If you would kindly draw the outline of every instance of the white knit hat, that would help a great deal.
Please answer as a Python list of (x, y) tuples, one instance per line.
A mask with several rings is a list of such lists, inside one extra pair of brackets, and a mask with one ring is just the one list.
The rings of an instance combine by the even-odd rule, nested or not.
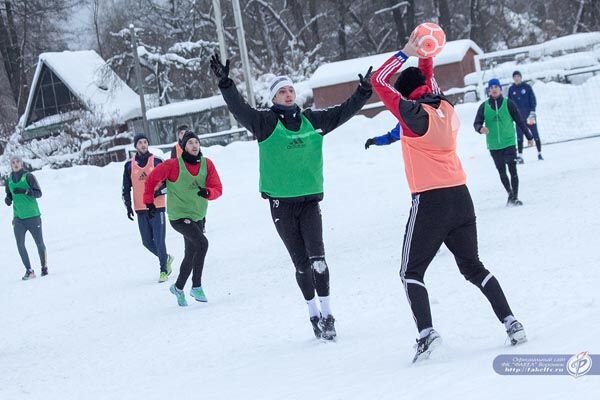
[(270, 95), (269, 100), (272, 100), (276, 95), (279, 90), (283, 87), (287, 86), (291, 86), (293, 87), (294, 85), (291, 79), (287, 76), (276, 76), (276, 77), (272, 79), (270, 84), (269, 87)]

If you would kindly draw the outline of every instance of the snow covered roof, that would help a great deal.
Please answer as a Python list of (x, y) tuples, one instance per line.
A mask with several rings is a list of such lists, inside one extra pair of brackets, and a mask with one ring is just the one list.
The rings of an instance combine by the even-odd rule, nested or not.
[[(397, 51), (325, 64), (319, 67), (309, 80), (313, 88), (328, 86), (346, 82), (357, 81), (358, 79), (357, 73), (365, 74), (370, 65), (377, 69), (381, 65)], [(462, 61), (468, 50), (471, 49), (477, 54), (483, 54), (482, 50), (473, 40), (463, 39), (465, 40), (448, 41), (439, 55), (434, 58), (434, 65), (439, 66), (458, 62)], [(417, 59), (412, 57), (406, 62), (405, 67), (417, 65)]]
[(538, 44), (491, 52), (480, 56), (482, 60), (487, 60), (487, 68), (466, 75), (464, 79), (465, 85), (477, 85), (484, 82), (493, 77), (498, 78), (503, 82), (511, 82), (513, 70), (519, 70), (527, 80), (540, 79), (567, 75), (569, 72), (600, 69), (600, 32), (590, 32), (569, 35)]
[(141, 112), (138, 95), (121, 80), (118, 76), (95, 51), (91, 50), (77, 51), (49, 52), (40, 54), (38, 63), (31, 87), (25, 113), (20, 120), (21, 125), (25, 124), (33, 106), (32, 102), (36, 92), (43, 67), (47, 67), (60, 79), (88, 110), (100, 115), (108, 123), (121, 123), (133, 118), (141, 116)]
[(513, 48), (485, 53), (482, 58), (486, 59), (522, 53), (527, 53), (529, 57), (536, 58), (547, 56), (556, 55), (556, 53), (569, 53), (579, 51), (582, 49), (589, 49), (600, 44), (600, 32), (588, 32), (584, 33), (578, 33), (565, 36), (543, 42), (538, 44)]
[(227, 105), (221, 95), (192, 100), (183, 101), (162, 106), (149, 109), (146, 114), (148, 120), (154, 120), (197, 113), (208, 110), (225, 106)]
[(541, 79), (545, 79), (558, 76), (563, 76), (570, 71), (575, 71), (584, 68), (591, 70), (600, 70), (600, 49), (593, 51), (567, 54), (555, 57), (549, 57), (543, 60), (518, 65), (516, 61), (510, 61), (497, 65), (490, 69), (471, 73), (465, 76), (464, 81), (466, 85), (476, 85), (487, 82), (491, 78), (497, 78), (503, 82), (512, 82), (512, 72), (518, 69), (526, 80)]

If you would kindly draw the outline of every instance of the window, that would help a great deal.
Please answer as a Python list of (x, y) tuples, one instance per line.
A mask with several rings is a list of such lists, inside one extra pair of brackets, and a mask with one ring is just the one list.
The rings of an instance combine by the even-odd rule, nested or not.
[(27, 123), (29, 125), (46, 117), (70, 111), (84, 109), (84, 108), (78, 100), (63, 82), (44, 64), (36, 88), (29, 117)]

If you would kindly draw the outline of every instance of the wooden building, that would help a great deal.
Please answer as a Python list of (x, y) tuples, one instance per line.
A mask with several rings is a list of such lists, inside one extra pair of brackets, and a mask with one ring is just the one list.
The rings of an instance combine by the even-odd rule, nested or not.
[[(354, 59), (335, 62), (323, 65), (318, 68), (310, 79), (310, 84), (313, 89), (314, 108), (324, 108), (341, 103), (351, 95), (358, 85), (358, 73), (364, 74), (370, 66), (377, 68), (396, 52), (392, 52)], [(442, 51), (434, 60), (434, 73), (439, 86), (444, 90), (452, 88), (459, 88), (464, 86), (464, 76), (475, 71), (474, 56), (484, 52), (471, 40), (458, 40), (448, 42)], [(375, 92), (361, 113), (370, 117), (375, 115), (385, 108)], [(403, 68), (411, 66), (417, 66), (417, 59), (411, 57)]]

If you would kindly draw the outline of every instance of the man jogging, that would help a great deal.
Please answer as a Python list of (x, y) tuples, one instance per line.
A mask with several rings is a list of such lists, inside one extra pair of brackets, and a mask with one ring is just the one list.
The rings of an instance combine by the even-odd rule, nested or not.
[(31, 265), (25, 243), (26, 232), (30, 232), (36, 244), (39, 256), (41, 268), (41, 276), (48, 275), (47, 255), (42, 233), (42, 226), (41, 215), (38, 204), (37, 199), (42, 196), (42, 192), (38, 183), (34, 176), (30, 173), (24, 170), (22, 158), (15, 155), (10, 158), (12, 172), (6, 180), (6, 193), (5, 204), (13, 207), (13, 213), (14, 217), (13, 222), (14, 233), (19, 253), (26, 270), (23, 280), (28, 280), (36, 277), (34, 270)]
[(419, 59), (419, 68), (411, 67), (403, 70), (392, 87), (390, 80), (410, 56), (417, 56), (414, 38), (412, 37), (403, 49), (387, 60), (375, 73), (372, 78), (373, 87), (385, 105), (398, 119), (402, 128), (401, 142), (407, 182), (412, 193), (412, 205), (405, 233), (400, 274), (419, 334), (416, 351), (413, 362), (428, 357), (433, 348), (442, 342), (440, 336), (433, 328), (428, 292), (424, 282), (424, 274), (443, 242), (454, 255), (460, 271), (464, 277), (481, 290), (490, 303), (498, 319), (503, 322), (512, 345), (525, 341), (525, 333), (521, 324), (516, 321), (497, 280), (483, 265), (478, 256), (476, 221), (473, 204), (466, 183), (466, 176), (456, 152), (456, 140), (460, 123), (452, 104), (440, 94), (433, 76), (433, 63), (431, 59)]
[[(514, 84), (509, 87), (508, 94), (509, 99), (515, 103), (522, 117), (526, 119), (527, 125), (534, 139), (538, 153), (538, 160), (543, 160), (541, 149), (541, 142), (538, 131), (535, 112), (537, 103), (535, 95), (531, 86), (522, 81), (522, 74), (518, 71), (514, 71), (512, 76)], [(518, 151), (517, 162), (521, 164), (525, 162), (522, 156), (523, 148), (523, 135), (527, 136), (525, 130), (524, 132), (518, 124), (517, 127), (517, 137)]]
[[(172, 271), (173, 257), (167, 253), (165, 241), (166, 237), (165, 206), (165, 196), (158, 187), (155, 193), (156, 197), (154, 201), (156, 207), (155, 218), (150, 218), (147, 208), (143, 200), (145, 182), (148, 176), (162, 161), (148, 151), (148, 138), (143, 134), (136, 134), (133, 143), (137, 153), (125, 163), (122, 187), (122, 196), (127, 212), (127, 216), (130, 220), (134, 221), (134, 210), (137, 215), (138, 225), (144, 247), (158, 258), (160, 267), (159, 283), (166, 282)], [(131, 200), (131, 193), (133, 189), (133, 208)]]
[(272, 108), (260, 110), (250, 107), (241, 96), (234, 83), (229, 77), (229, 60), (223, 65), (216, 53), (211, 60), (211, 68), (219, 80), (218, 84), (224, 99), (234, 117), (257, 138), (259, 149), (260, 192), (265, 199), (269, 199), (272, 219), (278, 233), (290, 255), (296, 271), (296, 281), (308, 306), (310, 320), (315, 337), (333, 341), (336, 336), (334, 320), (329, 302), (329, 269), (326, 262), (322, 233), (322, 221), (319, 203), (323, 198), (323, 137), (355, 115), (372, 95), (372, 88), (369, 80), (371, 68), (364, 77), (360, 75), (360, 83), (352, 96), (342, 104), (325, 110), (301, 110), (295, 103), (296, 95), (293, 82), (287, 76), (278, 76), (271, 81), (269, 97), (273, 103)]
[[(486, 136), (487, 147), (492, 157), (502, 183), (508, 195), (507, 206), (520, 206), (524, 204), (518, 199), (519, 181), (517, 170), (517, 162), (515, 128), (514, 123), (522, 129), (531, 144), (532, 136), (516, 106), (510, 99), (503, 99), (500, 81), (494, 78), (488, 81), (489, 99), (481, 104), (477, 112), (474, 124), (475, 131)], [(510, 174), (510, 182), (506, 172), (507, 166)]]
[(150, 218), (156, 218), (157, 207), (154, 196), (155, 188), (166, 181), (167, 191), (167, 213), (172, 227), (184, 237), (185, 251), (176, 283), (170, 287), (170, 291), (176, 296), (179, 306), (188, 306), (187, 301), (183, 290), (188, 278), (192, 273), (192, 286), (190, 294), (194, 299), (200, 302), (207, 301), (202, 285), (202, 275), (204, 263), (208, 248), (208, 241), (203, 232), (204, 218), (206, 214), (209, 200), (214, 200), (221, 196), (222, 192), (221, 181), (212, 161), (202, 156), (199, 139), (195, 133), (187, 131), (181, 141), (183, 150), (182, 156), (175, 159), (170, 159), (160, 164), (152, 171), (147, 179), (143, 198), (149, 210)]

